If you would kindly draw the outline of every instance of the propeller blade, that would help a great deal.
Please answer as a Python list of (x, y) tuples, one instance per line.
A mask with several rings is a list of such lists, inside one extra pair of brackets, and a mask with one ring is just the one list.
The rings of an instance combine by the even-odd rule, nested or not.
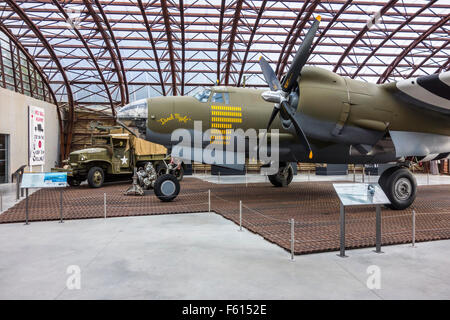
[(308, 148), (309, 154), (309, 159), (313, 159), (313, 152), (310, 144), (308, 140), (295, 115), (290, 108), (287, 102), (283, 102), (280, 107), (282, 107), (284, 112), (288, 115), (294, 126), (296, 130), (297, 135), (300, 139), (302, 143), (303, 144)]
[(281, 89), (281, 85), (275, 73), (267, 61), (261, 56), (260, 61), (260, 66), (264, 75), (265, 79), (271, 90), (272, 91), (280, 91)]
[(280, 111), (280, 109), (276, 107), (277, 108), (274, 108), (273, 112), (270, 119), (268, 126), (267, 131), (269, 131), (274, 121), (278, 115)]
[(320, 23), (322, 17), (318, 16), (310, 29), (307, 34), (294, 59), (290, 69), (287, 74), (282, 84), (282, 90), (288, 93), (292, 90), (302, 70), (306, 64), (311, 54), (311, 50), (315, 36), (318, 30)]

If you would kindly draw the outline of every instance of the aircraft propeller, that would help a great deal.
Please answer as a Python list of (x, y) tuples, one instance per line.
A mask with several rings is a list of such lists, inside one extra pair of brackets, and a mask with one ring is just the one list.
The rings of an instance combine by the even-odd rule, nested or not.
[(297, 80), (308, 60), (311, 54), (311, 50), (315, 36), (318, 30), (321, 19), (319, 15), (308, 32), (294, 59), (291, 67), (281, 83), (267, 61), (262, 56), (260, 59), (260, 65), (266, 81), (271, 89), (271, 91), (265, 92), (261, 95), (265, 101), (275, 103), (274, 110), (269, 121), (267, 131), (269, 131), (274, 121), (281, 111), (287, 116), (294, 126), (298, 136), (310, 152), (309, 157), (311, 159), (313, 158), (313, 154), (311, 146), (299, 122), (295, 116), (295, 111), (290, 107), (289, 98), (293, 93), (294, 88), (295, 89)]

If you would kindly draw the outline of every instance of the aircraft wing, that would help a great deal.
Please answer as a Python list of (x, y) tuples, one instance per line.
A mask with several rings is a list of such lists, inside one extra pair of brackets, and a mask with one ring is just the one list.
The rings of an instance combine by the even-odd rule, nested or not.
[(414, 79), (403, 80), (394, 84), (390, 84), (386, 85), (387, 89), (394, 92), (395, 95), (409, 105), (421, 109), (426, 109), (446, 115), (450, 115), (450, 72), (444, 72), (446, 73), (436, 74), (428, 76), (424, 76)]

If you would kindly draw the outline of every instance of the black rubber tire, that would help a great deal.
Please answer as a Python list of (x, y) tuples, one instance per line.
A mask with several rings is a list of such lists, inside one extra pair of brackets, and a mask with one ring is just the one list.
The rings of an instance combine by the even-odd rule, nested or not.
[(68, 177), (67, 183), (68, 181), (69, 186), (73, 187), (77, 187), (81, 185), (81, 181), (73, 177)]
[[(398, 167), (391, 170), (386, 171), (381, 177), (379, 182), (381, 187), (391, 202), (387, 207), (393, 210), (404, 210), (410, 207), (414, 202), (416, 198), (417, 194), (417, 182), (415, 178), (411, 172), (407, 169)], [(396, 191), (396, 187), (399, 188), (397, 185), (401, 179), (408, 185), (409, 191), (409, 196), (407, 199), (403, 199), (399, 198)]]
[(293, 180), (294, 176), (294, 171), (291, 165), (289, 163), (289, 171), (288, 176), (286, 182), (282, 181), (282, 180), (279, 174), (269, 176), (269, 180), (272, 184), (273, 185), (278, 188), (285, 187), (289, 186)]
[[(91, 188), (100, 188), (104, 185), (105, 179), (105, 174), (102, 168), (96, 167), (94, 167), (90, 169), (88, 175), (88, 183)], [(95, 179), (96, 174), (100, 174), (102, 176), (101, 177), (100, 181), (96, 180)]]
[[(181, 189), (180, 184), (176, 177), (173, 175), (169, 174), (165, 174), (158, 178), (155, 183), (154, 188), (155, 195), (163, 202), (170, 202), (174, 200), (178, 197), (179, 194)], [(167, 193), (164, 189), (164, 184), (166, 183), (170, 183), (173, 188), (173, 190), (169, 193)]]

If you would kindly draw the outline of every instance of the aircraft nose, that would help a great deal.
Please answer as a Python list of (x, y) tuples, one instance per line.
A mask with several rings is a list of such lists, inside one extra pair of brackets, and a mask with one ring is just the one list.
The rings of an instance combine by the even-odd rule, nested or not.
[(118, 120), (126, 121), (147, 120), (148, 118), (148, 103), (147, 99), (142, 99), (144, 100), (139, 100), (129, 104), (121, 108), (117, 111), (117, 116)]

